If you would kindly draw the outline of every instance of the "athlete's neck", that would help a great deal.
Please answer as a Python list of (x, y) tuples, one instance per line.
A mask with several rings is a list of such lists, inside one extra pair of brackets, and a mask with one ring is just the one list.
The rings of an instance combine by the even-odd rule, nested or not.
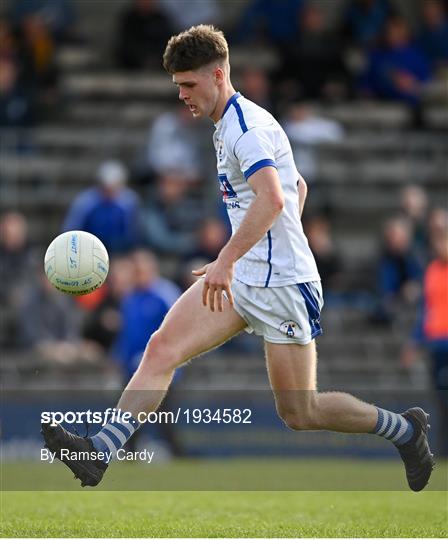
[(218, 100), (215, 108), (210, 117), (215, 124), (220, 120), (224, 111), (226, 105), (228, 101), (236, 92), (232, 85), (230, 84), (226, 84)]

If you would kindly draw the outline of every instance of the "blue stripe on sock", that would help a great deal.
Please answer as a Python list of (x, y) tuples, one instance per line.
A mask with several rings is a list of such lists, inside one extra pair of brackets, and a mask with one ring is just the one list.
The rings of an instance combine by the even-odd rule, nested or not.
[(91, 437), (91, 441), (93, 445), (94, 448), (99, 452), (109, 452), (110, 450), (109, 448), (103, 440), (96, 435)]
[(390, 429), (392, 422), (392, 416), (387, 410), (385, 413), (387, 421), (386, 424), (385, 428), (382, 431), (382, 432), (383, 437), (386, 432)]
[(403, 424), (403, 422), (401, 418), (398, 418), (397, 424), (390, 435), (386, 438), (389, 439), (391, 439), (396, 436)]
[(414, 428), (411, 422), (407, 421), (405, 418), (402, 419), (406, 422), (407, 422), (407, 427), (406, 431), (400, 438), (393, 442), (397, 446), (399, 446), (406, 443), (410, 441), (414, 434)]
[(116, 449), (117, 450), (121, 448), (122, 447), (122, 443), (121, 442), (115, 434), (106, 427), (102, 430), (102, 433), (108, 437), (111, 441)]
[[(399, 446), (409, 441), (412, 437), (414, 433), (413, 424), (400, 414), (377, 408), (378, 413), (378, 417), (376, 425), (372, 433), (376, 434), (391, 441), (399, 432), (403, 426), (406, 426), (406, 431), (396, 440), (391, 442), (396, 445)], [(386, 434), (390, 428), (394, 419), (396, 419), (397, 423), (390, 434), (386, 436)], [(386, 424), (382, 430), (381, 428), (384, 422), (386, 418)], [(382, 433), (379, 433), (380, 429)]]
[(384, 417), (383, 411), (379, 408), (377, 408), (378, 416), (377, 423), (372, 433), (376, 434), (379, 430), (381, 427), (383, 423)]
[(112, 426), (119, 430), (119, 431), (123, 433), (127, 440), (132, 434), (136, 430), (130, 431), (127, 426), (124, 425), (119, 422), (109, 423), (108, 425)]

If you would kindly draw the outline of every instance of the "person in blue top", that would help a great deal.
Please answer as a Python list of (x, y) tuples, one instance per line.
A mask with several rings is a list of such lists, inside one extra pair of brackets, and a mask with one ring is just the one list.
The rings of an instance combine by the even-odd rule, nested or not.
[[(161, 325), (172, 304), (177, 300), (181, 292), (175, 284), (159, 275), (157, 260), (152, 253), (146, 250), (137, 250), (132, 255), (134, 285), (132, 290), (124, 297), (120, 307), (121, 323), (121, 329), (112, 350), (112, 355), (120, 366), (124, 382), (128, 383), (139, 365), (147, 344), (148, 340)], [(183, 455), (183, 450), (176, 432), (176, 426), (168, 422), (158, 424), (159, 433), (168, 445), (172, 454), (176, 456)], [(138, 443), (137, 431), (128, 442), (127, 448), (131, 451), (136, 451)], [(168, 392), (165, 397), (164, 405), (169, 411), (172, 403), (173, 392)], [(177, 383), (181, 377), (181, 369), (176, 369), (173, 382)]]
[(282, 47), (286, 46), (297, 38), (299, 31), (299, 22), (301, 10), (303, 6), (303, 0), (252, 0), (244, 11), (238, 24), (233, 37), (235, 42), (239, 42), (256, 41), (260, 39), (267, 40), (273, 44)]
[(115, 161), (105, 161), (99, 168), (97, 176), (97, 185), (81, 192), (71, 205), (63, 225), (63, 231), (76, 230), (83, 230), (95, 235), (101, 240), (110, 254), (122, 253), (127, 252), (140, 245), (142, 241), (140, 199), (136, 192), (126, 186), (128, 175), (127, 170), (121, 162)]
[(383, 46), (372, 50), (368, 57), (368, 66), (361, 80), (361, 90), (370, 95), (387, 100), (400, 101), (414, 106), (419, 103), (424, 86), (431, 78), (430, 64), (421, 50), (412, 43), (408, 23), (402, 18), (395, 16), (388, 20), (385, 31), (385, 42)]
[(349, 4), (345, 16), (344, 25), (345, 34), (358, 45), (365, 47), (371, 46), (376, 43), (381, 33), (386, 19), (390, 12), (389, 0), (352, 0)]
[(378, 285), (380, 300), (380, 304), (375, 315), (375, 322), (386, 323), (392, 322), (397, 305), (415, 306), (420, 290), (420, 282), (422, 274), (421, 264), (412, 247), (412, 233), (411, 224), (404, 218), (396, 217), (387, 221), (384, 226), (382, 251), (378, 263)]
[(160, 326), (171, 305), (177, 300), (181, 293), (180, 289), (173, 283), (159, 275), (157, 258), (147, 250), (140, 249), (132, 253), (131, 257), (134, 283), (132, 290), (123, 298), (120, 309), (121, 314), (122, 326), (113, 349), (113, 355), (118, 361), (121, 366), (126, 382), (131, 378), (138, 366), (149, 338)]

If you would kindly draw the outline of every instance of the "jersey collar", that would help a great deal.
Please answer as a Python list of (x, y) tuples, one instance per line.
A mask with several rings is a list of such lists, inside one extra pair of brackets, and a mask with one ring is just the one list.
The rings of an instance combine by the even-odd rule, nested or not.
[(235, 92), (237, 93), (233, 94), (226, 104), (226, 105), (222, 114), (221, 119), (222, 119), (229, 108), (232, 104), (236, 102), (237, 99), (241, 96), (240, 92)]

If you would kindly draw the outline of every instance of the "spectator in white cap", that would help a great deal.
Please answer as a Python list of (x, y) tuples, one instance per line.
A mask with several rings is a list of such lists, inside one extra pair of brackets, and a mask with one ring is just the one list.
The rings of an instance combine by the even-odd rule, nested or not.
[(141, 202), (137, 193), (126, 185), (128, 180), (128, 171), (124, 164), (119, 161), (111, 160), (102, 163), (98, 169), (97, 178), (97, 185), (81, 192), (73, 202), (64, 221), (63, 230), (83, 230), (91, 233), (98, 237), (104, 243), (110, 254), (127, 252), (141, 244), (142, 237), (141, 232)]

